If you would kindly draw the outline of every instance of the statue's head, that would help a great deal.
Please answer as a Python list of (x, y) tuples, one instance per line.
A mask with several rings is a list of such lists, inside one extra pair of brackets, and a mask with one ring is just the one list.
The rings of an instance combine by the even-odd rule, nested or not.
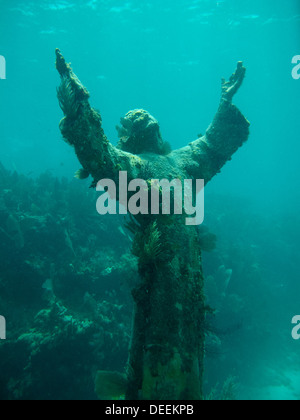
[(148, 153), (163, 154), (167, 154), (171, 152), (170, 147), (167, 143), (163, 141), (160, 131), (160, 128), (157, 120), (146, 111), (141, 109), (128, 112), (125, 117), (121, 119), (121, 127), (117, 126), (118, 135), (120, 140), (118, 146), (121, 150), (135, 154), (144, 154)]

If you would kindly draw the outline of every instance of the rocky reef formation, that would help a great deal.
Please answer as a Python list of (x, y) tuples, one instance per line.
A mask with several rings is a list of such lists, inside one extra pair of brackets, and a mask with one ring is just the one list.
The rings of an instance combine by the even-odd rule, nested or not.
[(95, 194), (76, 181), (59, 180), (49, 174), (45, 174), (34, 180), (16, 173), (10, 173), (0, 165), (0, 309), (7, 322), (7, 341), (0, 341), (0, 399), (91, 399), (96, 397), (94, 390), (94, 378), (99, 368), (121, 369), (126, 361), (131, 325), (131, 303), (129, 292), (137, 276), (137, 262), (130, 252), (131, 242), (121, 227), (121, 220), (115, 219), (113, 226), (100, 218), (95, 211)]

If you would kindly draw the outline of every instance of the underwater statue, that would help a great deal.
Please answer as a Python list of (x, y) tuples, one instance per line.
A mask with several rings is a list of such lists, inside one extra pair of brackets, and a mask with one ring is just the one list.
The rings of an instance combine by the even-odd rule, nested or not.
[[(127, 226), (134, 235), (132, 252), (137, 257), (140, 281), (132, 291), (135, 306), (128, 363), (125, 374), (99, 372), (96, 388), (101, 390), (101, 386), (121, 388), (126, 387), (126, 400), (197, 400), (203, 398), (202, 389), (206, 314), (209, 309), (205, 306), (204, 285), (200, 244), (197, 226), (186, 226), (184, 216), (174, 215), (139, 215), (132, 217)], [(120, 170), (128, 173), (128, 182), (138, 178), (147, 180), (150, 188), (151, 179), (205, 179), (205, 184), (211, 180), (248, 138), (250, 124), (232, 102), (244, 79), (246, 70), (239, 61), (236, 71), (227, 82), (223, 79), (221, 101), (215, 117), (206, 134), (180, 150), (171, 151), (162, 139), (157, 121), (144, 110), (131, 111), (121, 121), (122, 127), (118, 128), (120, 140), (116, 148), (107, 139), (102, 128), (102, 120), (99, 113), (89, 105), (89, 93), (73, 72), (58, 49), (56, 55), (56, 67), (61, 77), (61, 84), (57, 91), (59, 102), (65, 116), (59, 124), (63, 138), (73, 147), (82, 167), (77, 174), (77, 178), (85, 178), (91, 175), (93, 179), (92, 187), (96, 187), (100, 179), (112, 179), (118, 186)]]

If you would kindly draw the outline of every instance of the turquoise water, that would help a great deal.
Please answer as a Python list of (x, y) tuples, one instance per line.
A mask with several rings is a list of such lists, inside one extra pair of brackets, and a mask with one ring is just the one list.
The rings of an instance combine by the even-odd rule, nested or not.
[[(300, 126), (299, 111), (300, 81), (292, 78), (292, 58), (300, 53), (300, 1), (258, 0), (148, 0), (32, 1), (0, 0), (0, 54), (6, 59), (6, 80), (0, 80), (1, 162), (4, 166), (1, 199), (12, 216), (29, 218), (41, 235), (24, 234), (26, 244), (16, 249), (7, 244), (7, 217), (1, 221), (2, 245), (0, 314), (6, 316), (12, 342), (5, 344), (18, 354), (17, 348), (36, 325), (35, 316), (46, 307), (44, 282), (60, 274), (65, 261), (69, 268), (65, 283), (59, 284), (57, 294), (72, 318), (82, 304), (101, 309), (103, 325), (110, 332), (100, 346), (92, 331), (89, 340), (92, 349), (97, 348), (92, 364), (72, 372), (71, 366), (57, 373), (57, 377), (65, 380), (59, 389), (54, 379), (35, 396), (39, 373), (48, 376), (58, 360), (54, 356), (48, 370), (41, 367), (49, 355), (37, 338), (39, 358), (33, 367), (26, 359), (15, 364), (7, 359), (7, 351), (1, 342), (6, 369), (0, 387), (0, 398), (79, 398), (78, 376), (84, 378), (87, 390), (81, 398), (92, 399), (94, 395), (88, 376), (95, 367), (111, 369), (124, 363), (130, 324), (130, 300), (127, 288), (118, 289), (120, 274), (126, 265), (122, 258), (129, 253), (130, 243), (119, 219), (97, 220), (105, 240), (100, 241), (93, 223), (80, 220), (81, 211), (93, 212), (94, 198), (89, 196), (89, 205), (78, 205), (84, 198), (88, 184), (74, 184), (73, 175), (80, 167), (71, 148), (62, 141), (58, 126), (62, 113), (55, 94), (60, 81), (55, 68), (55, 47), (60, 49), (91, 94), (91, 104), (101, 112), (105, 133), (114, 145), (117, 141), (116, 126), (128, 110), (143, 107), (158, 119), (163, 137), (175, 150), (192, 141), (209, 126), (217, 110), (220, 96), (220, 79), (231, 75), (240, 59), (247, 68), (247, 77), (234, 102), (251, 123), (251, 134), (248, 142), (207, 188), (206, 223), (218, 239), (218, 247), (213, 253), (204, 255), (208, 300), (217, 310), (214, 326), (226, 333), (218, 335), (220, 342), (207, 359), (205, 386), (207, 394), (231, 377), (237, 378), (237, 399), (300, 399), (299, 343), (291, 339), (292, 317), (300, 313), (299, 252), (299, 213), (300, 195), (299, 180)], [(95, 280), (88, 270), (94, 270), (92, 253), (97, 249), (101, 258), (102, 286), (94, 286)], [(229, 286), (225, 292), (218, 283), (218, 269), (223, 266), (233, 272)], [(36, 279), (26, 289), (22, 275), (25, 266), (35, 266)], [(110, 348), (113, 333), (120, 340), (114, 361)], [(63, 248), (56, 254), (57, 235), (62, 235), (60, 241), (69, 244), (68, 254)], [(32, 387), (21, 373), (27, 367), (32, 373)], [(52, 326), (39, 330), (40, 341), (46, 338)], [(76, 278), (72, 299), (66, 299), (71, 283)], [(81, 282), (79, 274), (89, 276), (90, 287)], [(53, 226), (39, 219), (46, 215), (53, 219)], [(71, 358), (76, 366), (79, 358), (76, 347)], [(86, 351), (85, 359), (89, 358), (89, 351), (78, 347), (78, 353)], [(24, 277), (33, 278), (29, 271)]]

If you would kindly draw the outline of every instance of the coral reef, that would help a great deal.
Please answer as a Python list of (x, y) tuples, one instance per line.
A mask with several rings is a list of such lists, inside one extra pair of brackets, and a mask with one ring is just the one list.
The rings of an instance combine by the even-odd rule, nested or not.
[[(122, 221), (117, 219), (112, 226), (94, 213), (95, 193), (87, 190), (76, 181), (59, 180), (47, 173), (34, 180), (8, 171), (0, 165), (0, 303), (1, 313), (7, 318), (7, 341), (0, 341), (0, 399), (95, 399), (94, 378), (98, 369), (120, 369), (125, 365), (130, 336), (131, 318), (131, 302), (129, 290), (137, 282), (137, 261), (130, 253), (131, 243), (126, 235), (120, 233), (119, 228)], [(113, 238), (118, 238), (118, 247)]]

